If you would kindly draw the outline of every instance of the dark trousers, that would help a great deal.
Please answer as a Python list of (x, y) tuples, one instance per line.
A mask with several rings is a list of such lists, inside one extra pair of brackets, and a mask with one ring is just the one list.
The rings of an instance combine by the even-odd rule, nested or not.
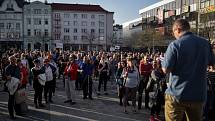
[(85, 76), (83, 83), (83, 96), (86, 97), (87, 97), (88, 94), (89, 98), (92, 98), (92, 80), (91, 76)]
[(101, 72), (99, 76), (99, 80), (98, 91), (102, 90), (101, 89), (101, 86), (104, 82), (104, 91), (106, 91), (107, 85), (107, 72)]
[(160, 115), (160, 113), (162, 105), (162, 101), (163, 99), (161, 98), (164, 98), (162, 94), (161, 95), (161, 90), (160, 92), (158, 89), (157, 94), (155, 98), (152, 103), (151, 112), (151, 114), (149, 115), (154, 116), (154, 114), (159, 115)]
[(53, 81), (51, 88), (52, 86), (52, 89), (51, 89), (53, 93), (55, 93), (56, 85), (56, 75), (54, 73), (53, 78), (52, 82)]
[(132, 105), (135, 109), (136, 105), (136, 94), (137, 90), (135, 86), (134, 88), (125, 87), (125, 93), (123, 97), (123, 104), (125, 108), (127, 105), (127, 103), (130, 99), (132, 101)]
[(42, 98), (43, 86), (39, 84), (36, 84), (34, 87), (35, 92), (34, 97), (34, 103), (35, 105), (40, 104), (42, 104)]
[(145, 107), (148, 108), (149, 108), (149, 93), (146, 89), (147, 84), (149, 79), (149, 76), (142, 76), (142, 80), (141, 78), (140, 83), (138, 89), (138, 109), (141, 109), (142, 105), (142, 95), (144, 88), (145, 90)]
[(44, 97), (46, 102), (48, 102), (47, 98), (48, 92), (49, 94), (49, 101), (52, 100), (52, 95), (53, 89), (52, 91), (53, 85), (53, 81), (48, 81), (45, 83), (44, 92)]
[(81, 86), (83, 86), (82, 82), (83, 80), (82, 75), (79, 71), (78, 74), (78, 78), (75, 83), (75, 88), (78, 89), (82, 89), (83, 87)]
[(15, 95), (11, 95), (9, 94), (8, 104), (8, 108), (9, 114), (10, 116), (14, 116), (14, 112), (15, 100)]

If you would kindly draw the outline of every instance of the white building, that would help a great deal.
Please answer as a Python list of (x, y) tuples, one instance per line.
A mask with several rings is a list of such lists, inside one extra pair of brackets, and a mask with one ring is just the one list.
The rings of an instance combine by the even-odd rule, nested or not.
[(36, 49), (47, 50), (51, 49), (51, 27), (52, 27), (51, 20), (51, 5), (46, 3), (43, 3), (39, 1), (35, 1), (27, 4), (24, 7), (24, 45), (25, 49), (32, 50)]
[(113, 28), (113, 34), (114, 38), (113, 39), (113, 44), (115, 45), (119, 45), (120, 47), (123, 43), (123, 29), (122, 25), (114, 25)]
[(76, 50), (80, 49), (85, 50), (91, 50), (108, 49), (111, 44), (111, 39), (113, 36), (113, 12), (108, 12), (98, 5), (93, 5), (75, 4), (71, 4), (53, 3), (52, 6), (52, 24), (53, 22), (52, 28), (53, 44), (55, 45), (59, 43), (63, 43), (65, 51), (66, 50)]
[(23, 34), (22, 36), (23, 30), (23, 13), (22, 9), (24, 2), (24, 0), (0, 0), (0, 51), (4, 51), (11, 48), (22, 49), (23, 39)]
[(141, 17), (124, 23), (122, 24), (123, 26), (123, 37), (124, 39), (131, 36), (133, 33), (141, 32), (142, 30), (142, 18)]

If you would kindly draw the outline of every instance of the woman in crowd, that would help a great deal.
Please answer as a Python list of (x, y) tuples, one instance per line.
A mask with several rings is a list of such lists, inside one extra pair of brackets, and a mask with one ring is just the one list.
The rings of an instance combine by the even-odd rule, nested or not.
[(153, 63), (153, 69), (151, 73), (151, 78), (152, 80), (150, 81), (152, 85), (152, 87), (154, 87), (151, 91), (153, 92), (153, 96), (151, 97), (152, 99), (152, 104), (150, 116), (150, 121), (160, 121), (160, 113), (163, 101), (164, 101), (164, 93), (166, 88), (165, 83), (166, 85), (165, 79), (165, 75), (162, 70), (161, 66), (161, 62), (158, 60), (154, 60)]
[(22, 64), (20, 59), (17, 59), (17, 66), (19, 67), (21, 76), (21, 81), (20, 79), (21, 84), (21, 88), (26, 88), (26, 87), (28, 80), (28, 75), (29, 75), (27, 67), (23, 65), (23, 62)]
[(42, 103), (42, 97), (43, 89), (43, 85), (40, 84), (38, 76), (43, 73), (45, 73), (44, 70), (41, 70), (40, 63), (40, 61), (36, 59), (36, 60), (33, 61), (34, 65), (35, 66), (31, 69), (33, 76), (33, 87), (35, 92), (34, 95), (34, 103), (36, 108), (40, 107), (44, 107), (44, 105)]
[(139, 82), (139, 73), (137, 67), (133, 64), (132, 59), (133, 58), (129, 57), (127, 59), (127, 67), (123, 69), (122, 76), (124, 77), (125, 89), (125, 93), (123, 97), (124, 112), (127, 113), (127, 108), (126, 110), (128, 99), (131, 99), (132, 101), (133, 111), (136, 112), (136, 95), (137, 89)]

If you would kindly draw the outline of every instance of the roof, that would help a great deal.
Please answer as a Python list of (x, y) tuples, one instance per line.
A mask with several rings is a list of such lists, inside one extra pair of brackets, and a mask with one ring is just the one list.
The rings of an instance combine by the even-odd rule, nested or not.
[(142, 17), (140, 17), (131, 21), (126, 22), (122, 24), (123, 26), (123, 28), (128, 26), (130, 26), (128, 25), (133, 23), (142, 21)]
[(57, 3), (52, 3), (51, 5), (53, 10), (68, 11), (83, 11), (90, 12), (88, 11), (93, 12), (103, 12), (108, 13), (112, 13), (114, 12), (110, 12), (104, 9), (99, 5), (93, 5), (87, 4), (89, 5), (85, 4), (73, 4)]
[(153, 9), (156, 8), (157, 8), (171, 2), (176, 1), (174, 0), (163, 0), (161, 1), (156, 3), (144, 8), (140, 10), (139, 9), (139, 14), (141, 14), (148, 11)]

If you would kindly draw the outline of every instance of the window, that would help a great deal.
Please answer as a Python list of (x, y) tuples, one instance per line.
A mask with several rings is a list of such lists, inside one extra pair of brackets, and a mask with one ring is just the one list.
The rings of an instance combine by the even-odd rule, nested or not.
[(48, 9), (44, 9), (44, 14), (48, 14)]
[(7, 9), (13, 9), (13, 4), (9, 3), (7, 5)]
[(67, 26), (69, 26), (69, 21), (64, 21), (64, 25)]
[(78, 14), (74, 14), (74, 18), (77, 19), (78, 19)]
[(87, 14), (82, 14), (82, 19), (87, 19)]
[(70, 14), (66, 13), (64, 14), (64, 18), (69, 18), (70, 16)]
[(74, 33), (77, 33), (78, 29), (77, 31), (77, 28), (74, 28)]
[(54, 14), (55, 18), (60, 18), (60, 13), (56, 13)]
[(49, 34), (48, 29), (43, 30), (45, 31), (45, 34), (44, 34), (46, 37), (50, 35)]
[(95, 22), (91, 22), (91, 26), (95, 26)]
[(70, 36), (69, 35), (65, 35), (64, 38), (64, 40), (69, 40), (70, 38)]
[(0, 23), (0, 29), (4, 29), (4, 23)]
[(86, 40), (87, 38), (87, 36), (81, 36), (81, 37), (82, 40)]
[(48, 25), (48, 19), (44, 19), (45, 25)]
[(81, 29), (82, 33), (87, 33), (87, 29), (82, 29), (82, 31)]
[(99, 20), (104, 20), (104, 15), (99, 15)]
[(41, 19), (39, 18), (34, 18), (34, 25), (41, 25)]
[(99, 29), (99, 33), (104, 33), (104, 29)]
[(87, 22), (86, 21), (82, 21), (82, 26), (87, 26)]
[(55, 35), (55, 40), (59, 40), (60, 38), (60, 34), (55, 34), (54, 37)]
[(31, 29), (28, 29), (27, 31), (27, 35), (30, 36), (31, 36)]
[(69, 31), (69, 28), (64, 28), (64, 33), (69, 33), (70, 29)]
[(7, 23), (7, 29), (13, 29), (13, 23)]
[(41, 9), (34, 9), (34, 14), (41, 14)]
[(78, 21), (74, 21), (73, 24), (74, 26), (78, 26)]
[(99, 22), (99, 26), (102, 27), (104, 27), (104, 22)]
[(95, 33), (95, 29), (91, 29), (91, 33)]
[(77, 40), (77, 36), (73, 36), (73, 39), (76, 40)]
[(41, 30), (39, 29), (34, 29), (34, 35), (37, 36), (41, 36)]
[(93, 13), (91, 16), (91, 19), (95, 19), (95, 15)]
[(104, 40), (104, 36), (100, 36), (99, 39), (99, 40), (103, 41)]
[(30, 25), (31, 25), (31, 18), (27, 18), (27, 24)]
[(20, 23), (16, 23), (16, 30), (20, 30)]

